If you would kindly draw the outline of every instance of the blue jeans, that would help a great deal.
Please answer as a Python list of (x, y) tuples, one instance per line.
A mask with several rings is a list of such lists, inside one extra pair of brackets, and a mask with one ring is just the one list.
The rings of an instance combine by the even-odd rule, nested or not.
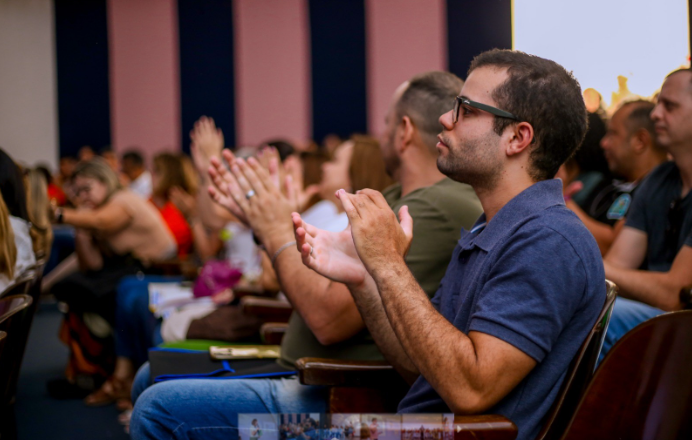
[(149, 309), (149, 301), (148, 284), (154, 282), (181, 282), (182, 277), (146, 275), (133, 275), (122, 278), (117, 287), (115, 341), (116, 354), (120, 357), (128, 357), (137, 368), (148, 359), (148, 349), (157, 345), (162, 342), (158, 329), (160, 324)]
[[(172, 380), (156, 384), (146, 389), (136, 401), (130, 424), (131, 439), (238, 439), (238, 414), (281, 413), (326, 413), (328, 390), (323, 387), (301, 385), (297, 376), (288, 378), (272, 379), (196, 379)], [(144, 372), (149, 368), (142, 368), (138, 375)]]
[(649, 319), (664, 313), (664, 311), (647, 305), (643, 303), (636, 301), (618, 297), (615, 302), (608, 329), (605, 337), (603, 346), (599, 358), (599, 363), (602, 361), (605, 355), (621, 337), (641, 323)]

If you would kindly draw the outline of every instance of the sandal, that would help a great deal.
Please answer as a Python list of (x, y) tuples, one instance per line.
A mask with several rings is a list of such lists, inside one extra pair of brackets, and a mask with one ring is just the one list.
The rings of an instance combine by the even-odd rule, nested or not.
[(125, 399), (129, 400), (130, 396), (130, 387), (123, 381), (114, 377), (110, 377), (98, 390), (90, 394), (84, 399), (84, 403), (88, 406), (94, 407), (108, 405), (120, 399)]

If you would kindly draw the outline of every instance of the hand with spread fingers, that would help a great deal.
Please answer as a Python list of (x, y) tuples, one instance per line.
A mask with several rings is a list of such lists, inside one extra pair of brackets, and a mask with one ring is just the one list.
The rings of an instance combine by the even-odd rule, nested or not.
[(377, 273), (395, 264), (401, 264), (405, 265), (404, 258), (411, 244), (412, 236), (413, 221), (405, 205), (399, 211), (399, 221), (380, 192), (368, 189), (359, 191), (355, 194), (350, 194), (342, 189), (337, 192), (337, 196), (341, 202), (349, 218), (354, 243), (359, 257), (370, 274), (377, 280)]
[[(266, 247), (270, 255), (280, 247), (292, 239), (294, 234), (291, 222), (292, 207), (289, 201), (273, 183), (270, 175), (255, 158), (251, 158), (246, 161), (242, 159), (229, 160), (231, 172), (224, 179), (228, 193), (240, 210), (255, 234)], [(226, 152), (224, 157), (228, 160)]]
[(194, 125), (190, 132), (191, 146), (191, 155), (198, 171), (202, 174), (206, 173), (210, 161), (212, 157), (220, 157), (224, 144), (224, 139), (222, 131), (216, 127), (213, 119), (203, 115)]
[[(220, 206), (226, 209), (245, 225), (249, 226), (248, 221), (243, 211), (233, 198), (231, 194), (231, 185), (238, 185), (232, 174), (221, 161), (218, 157), (212, 157), (210, 161), (210, 165), (207, 171), (213, 185), (208, 186), (208, 191), (212, 200)], [(223, 150), (222, 154), (229, 164), (234, 163), (235, 159), (234, 155), (228, 150)]]
[(294, 210), (301, 213), (305, 208), (312, 197), (319, 193), (320, 189), (319, 185), (315, 184), (304, 187), (304, 172), (301, 160), (295, 156), (290, 156), (283, 162), (283, 168), (285, 172), (285, 187), (286, 193), (294, 206)]
[(334, 281), (343, 283), (349, 286), (361, 286), (369, 276), (356, 251), (350, 228), (338, 233), (319, 229), (303, 221), (300, 215), (294, 212), (292, 216), (297, 246), (302, 258), (303, 264), (321, 275)]

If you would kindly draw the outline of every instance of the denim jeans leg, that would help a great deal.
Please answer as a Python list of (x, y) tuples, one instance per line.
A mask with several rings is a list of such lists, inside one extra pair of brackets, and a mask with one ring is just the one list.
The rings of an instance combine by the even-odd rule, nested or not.
[(325, 388), (300, 385), (296, 377), (287, 379), (201, 379), (173, 380), (160, 383), (148, 388), (138, 399), (133, 412), (130, 428), (132, 439), (238, 439), (238, 413), (325, 413), (328, 393)]
[(599, 358), (599, 363), (602, 361), (605, 355), (621, 337), (641, 323), (651, 318), (665, 313), (663, 310), (652, 307), (640, 302), (619, 297), (615, 301), (608, 329), (605, 337), (603, 346)]
[(150, 366), (149, 362), (145, 362), (139, 369), (136, 374), (134, 379), (132, 387), (131, 394), (132, 403), (135, 404), (140, 395), (149, 387), (154, 384), (153, 383), (150, 378)]

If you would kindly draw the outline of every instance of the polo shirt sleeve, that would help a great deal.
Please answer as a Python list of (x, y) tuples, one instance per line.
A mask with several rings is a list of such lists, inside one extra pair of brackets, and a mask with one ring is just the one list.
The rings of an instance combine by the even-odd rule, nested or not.
[(470, 319), (469, 330), (489, 334), (511, 344), (539, 362), (548, 354), (580, 305), (585, 293), (587, 276), (583, 263), (567, 239), (546, 225), (518, 230), (503, 247), (491, 251), (499, 255), (493, 264)]
[(690, 233), (686, 239), (685, 238), (684, 245), (692, 247), (692, 231), (690, 231)]

